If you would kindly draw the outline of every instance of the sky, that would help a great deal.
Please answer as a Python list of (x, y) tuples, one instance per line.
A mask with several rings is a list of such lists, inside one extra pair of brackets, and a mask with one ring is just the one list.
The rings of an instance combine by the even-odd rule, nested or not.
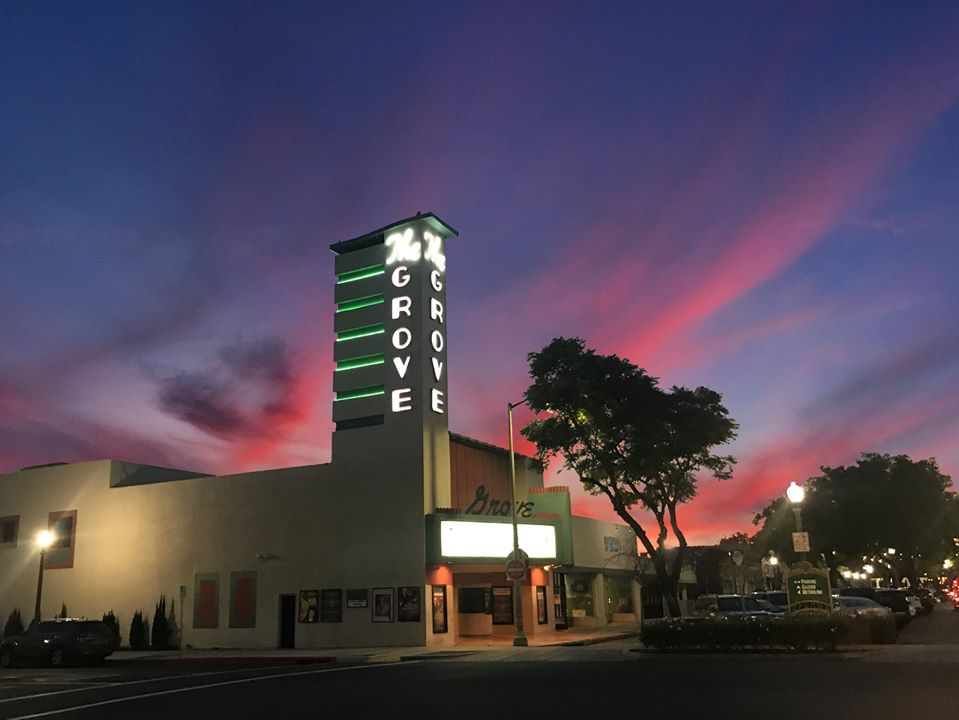
[[(332, 427), (333, 256), (328, 246), (422, 211), (436, 213), (461, 233), (448, 247), (449, 425), (454, 432), (506, 446), (506, 403), (519, 401), (529, 381), (526, 356), (558, 336), (580, 336), (597, 352), (627, 357), (663, 384), (713, 387), (740, 425), (733, 479), (701, 482), (699, 496), (679, 513), (690, 544), (704, 544), (752, 527), (753, 514), (790, 484), (873, 451), (936, 458), (944, 472), (959, 479), (959, 12), (953, 2), (677, 2), (64, 2), (0, 1), (0, 472), (40, 463), (115, 458), (220, 473), (328, 462)], [(606, 499), (582, 495), (577, 478), (550, 467), (545, 482), (571, 486), (575, 512), (612, 520)]]

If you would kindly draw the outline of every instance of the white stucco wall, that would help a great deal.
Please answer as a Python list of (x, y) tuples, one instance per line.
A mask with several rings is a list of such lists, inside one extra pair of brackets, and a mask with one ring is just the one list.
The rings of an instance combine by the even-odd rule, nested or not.
[[(125, 642), (133, 612), (141, 609), (149, 620), (161, 593), (180, 604), (179, 586), (187, 586), (182, 641), (195, 647), (276, 647), (278, 639), (278, 595), (303, 589), (423, 586), (425, 561), (422, 487), (412, 488), (394, 480), (386, 467), (368, 464), (321, 465), (219, 477), (207, 477), (126, 487), (110, 487), (111, 475), (120, 476), (141, 466), (105, 461), (35, 469), (0, 476), (0, 516), (20, 515), (19, 543), (15, 548), (0, 548), (0, 620), (17, 606), (27, 621), (33, 614), (39, 556), (32, 542), (35, 532), (46, 527), (49, 511), (77, 510), (74, 568), (45, 571), (42, 615), (53, 616), (65, 602), (71, 616), (99, 617), (111, 608), (118, 615)], [(369, 609), (343, 609), (343, 623), (296, 624), (296, 644), (300, 647), (394, 645), (413, 645), (425, 642), (426, 599), (420, 623), (372, 623)], [(257, 572), (256, 628), (229, 629), (230, 571)], [(195, 573), (219, 573), (219, 628), (192, 629)]]

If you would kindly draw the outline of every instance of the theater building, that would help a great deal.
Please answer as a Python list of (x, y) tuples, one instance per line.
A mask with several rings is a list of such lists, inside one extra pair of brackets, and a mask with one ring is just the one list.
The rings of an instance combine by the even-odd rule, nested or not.
[[(434, 214), (418, 215), (330, 247), (335, 254), (333, 412), (332, 458), (330, 463), (220, 476), (113, 460), (43, 466), (0, 475), (0, 622), (16, 607), (28, 619), (33, 613), (39, 556), (33, 537), (47, 527), (56, 537), (44, 560), (42, 617), (54, 616), (65, 603), (71, 616), (97, 618), (111, 609), (119, 618), (125, 641), (132, 614), (140, 609), (148, 619), (163, 594), (184, 646), (236, 648), (451, 645), (463, 637), (514, 635), (513, 586), (503, 570), (512, 545), (509, 456), (506, 450), (448, 432), (446, 249), (456, 232)], [(515, 456), (518, 543), (529, 557), (520, 594), (526, 635), (572, 626), (634, 620), (641, 603), (635, 578), (635, 537), (627, 526), (572, 516), (568, 489), (546, 486), (524, 456)]]

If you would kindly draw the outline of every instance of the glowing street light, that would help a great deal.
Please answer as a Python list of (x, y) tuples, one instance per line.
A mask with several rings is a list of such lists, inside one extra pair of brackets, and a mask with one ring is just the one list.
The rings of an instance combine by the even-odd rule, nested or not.
[(39, 622), (41, 611), (41, 601), (45, 554), (47, 549), (51, 546), (55, 539), (54, 535), (48, 530), (43, 530), (36, 535), (35, 542), (40, 551), (38, 581), (37, 585), (34, 621)]
[(950, 569), (954, 566), (954, 562), (952, 558), (946, 558), (943, 563), (943, 568), (946, 569)]
[(873, 574), (875, 570), (873, 565), (869, 564), (867, 564), (863, 566), (863, 571), (866, 572), (864, 573), (869, 575)]
[(889, 547), (886, 552), (888, 556), (894, 556), (896, 553), (896, 549), (892, 547)]
[[(785, 494), (793, 507), (793, 512), (795, 520), (796, 533), (803, 533), (801, 514), (801, 505), (805, 496), (805, 492), (803, 488), (794, 481), (790, 484)], [(801, 562), (806, 560), (806, 552), (804, 551), (799, 553)]]

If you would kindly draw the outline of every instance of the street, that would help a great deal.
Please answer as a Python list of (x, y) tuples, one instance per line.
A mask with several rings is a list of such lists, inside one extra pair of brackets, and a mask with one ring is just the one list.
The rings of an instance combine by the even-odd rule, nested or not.
[(905, 630), (901, 644), (822, 655), (787, 654), (660, 654), (640, 650), (633, 639), (582, 647), (505, 648), (482, 652), (424, 654), (393, 662), (330, 662), (306, 664), (235, 666), (113, 660), (98, 668), (19, 668), (0, 673), (0, 718), (155, 718), (264, 717), (337, 712), (358, 717), (394, 717), (433, 711), (459, 718), (520, 717), (532, 714), (561, 718), (580, 718), (613, 712), (669, 715), (678, 718), (807, 718), (812, 714), (849, 718), (910, 718), (920, 709), (931, 717), (955, 717), (959, 701), (959, 612), (939, 606), (931, 617), (917, 619)]

